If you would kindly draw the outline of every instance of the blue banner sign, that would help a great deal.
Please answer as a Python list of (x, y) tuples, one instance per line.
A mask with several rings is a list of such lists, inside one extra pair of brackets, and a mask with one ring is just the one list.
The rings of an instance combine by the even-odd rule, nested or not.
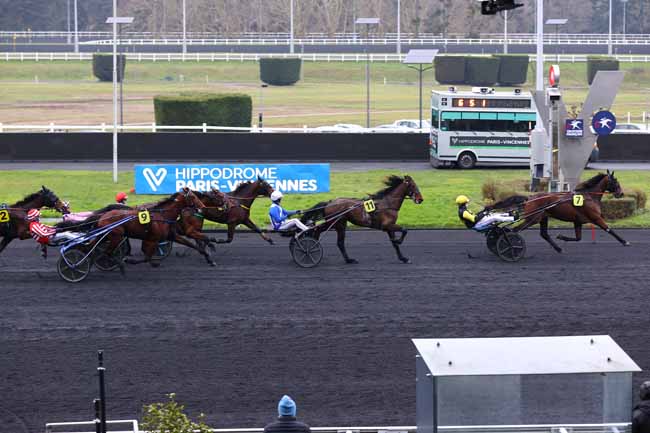
[(135, 166), (135, 188), (137, 194), (172, 194), (184, 187), (188, 187), (193, 190), (206, 192), (214, 188), (224, 192), (231, 192), (242, 182), (255, 180), (259, 177), (270, 183), (275, 189), (285, 193), (296, 193), (300, 194), (329, 192), (330, 186), (330, 164), (216, 164), (170, 165), (144, 164)]

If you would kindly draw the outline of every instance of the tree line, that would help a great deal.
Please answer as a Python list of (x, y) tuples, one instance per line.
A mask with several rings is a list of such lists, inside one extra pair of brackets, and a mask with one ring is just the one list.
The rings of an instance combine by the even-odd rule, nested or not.
[[(244, 32), (289, 32), (289, 0), (186, 0), (188, 31), (209, 32), (232, 35)], [(480, 5), (474, 0), (401, 0), (401, 32), (417, 35), (426, 34), (477, 36), (488, 33), (499, 33), (503, 31), (503, 15), (487, 17), (480, 14)], [(295, 0), (295, 34), (320, 33), (327, 35), (355, 31), (354, 20), (359, 17), (379, 17), (382, 23), (373, 31), (381, 34), (397, 32), (396, 16), (397, 0)], [(10, 31), (39, 30), (67, 30), (68, 4), (72, 5), (73, 0), (0, 0), (0, 30)], [(118, 0), (118, 15), (133, 16), (135, 20), (128, 30), (149, 32), (160, 34), (182, 31), (182, 0)], [(579, 33), (607, 33), (609, 0), (545, 0), (546, 18), (567, 18), (570, 22), (560, 32)], [(109, 26), (104, 24), (106, 17), (112, 15), (112, 2), (108, 0), (78, 0), (79, 28), (83, 30), (109, 30)], [(627, 4), (626, 25), (627, 33), (650, 33), (650, 2), (646, 0), (629, 0)], [(535, 0), (521, 0), (526, 6), (509, 14), (508, 28), (513, 33), (534, 33), (535, 11)], [(623, 1), (613, 0), (613, 21), (615, 33), (623, 33)]]

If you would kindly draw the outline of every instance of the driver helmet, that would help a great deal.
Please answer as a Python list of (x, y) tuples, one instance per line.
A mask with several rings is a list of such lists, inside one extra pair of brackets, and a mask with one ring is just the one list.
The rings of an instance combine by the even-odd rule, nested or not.
[(32, 209), (28, 211), (27, 216), (27, 220), (30, 221), (38, 221), (39, 219), (41, 214), (40, 210), (36, 209)]
[(457, 205), (461, 205), (466, 204), (470, 202), (470, 200), (467, 196), (463, 195), (458, 195), (460, 196), (457, 196), (455, 201)]
[(118, 192), (115, 197), (115, 201), (118, 203), (123, 203), (127, 201), (128, 197), (126, 193), (122, 192)]
[(275, 203), (275, 202), (279, 202), (283, 197), (283, 195), (280, 191), (276, 190), (271, 195), (271, 201)]

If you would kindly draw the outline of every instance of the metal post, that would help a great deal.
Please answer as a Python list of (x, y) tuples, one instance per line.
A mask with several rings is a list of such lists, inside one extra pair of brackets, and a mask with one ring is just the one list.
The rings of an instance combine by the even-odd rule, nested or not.
[(182, 53), (185, 54), (187, 53), (187, 48), (186, 27), (186, 0), (183, 0), (182, 7), (182, 17), (183, 21), (182, 24), (183, 38)]
[(613, 53), (612, 40), (612, 0), (609, 0), (609, 22), (608, 43), (608, 55), (612, 55)]
[[(544, 91), (543, 71), (544, 67), (544, 49), (543, 45), (544, 31), (544, 23), (543, 0), (537, 0), (536, 16), (537, 20), (536, 27), (537, 27), (536, 66), (536, 91)], [(538, 126), (541, 122), (541, 118), (538, 117), (537, 122)]]
[[(117, 20), (113, 20), (113, 25), (113, 179), (114, 183), (118, 183), (118, 138), (117, 121), (118, 117), (117, 94), (117, 25)], [(117, 0), (113, 0), (113, 18), (117, 18)]]
[(624, 40), (626, 36), (626, 9), (627, 1), (629, 0), (621, 0), (623, 3), (623, 30)]
[(78, 13), (77, 0), (74, 0), (74, 51), (75, 53), (79, 53), (79, 46), (78, 27)]
[(71, 35), (71, 19), (70, 0), (67, 0), (67, 44), (70, 45), (72, 40)]
[(422, 129), (422, 120), (423, 116), (422, 111), (423, 89), (423, 67), (421, 63), (419, 66), (419, 128)]
[(122, 28), (120, 24), (118, 27), (120, 46), (119, 52), (120, 56), (118, 58), (118, 69), (119, 85), (120, 83), (119, 90), (120, 122), (120, 126), (123, 126), (124, 122), (123, 113), (123, 87), (124, 75), (123, 70), (126, 70), (123, 67), (124, 61), (124, 57), (122, 54), (121, 38)]
[(258, 117), (258, 126), (261, 130), (263, 127), (263, 123), (264, 103), (264, 96), (263, 92), (264, 88), (268, 87), (269, 86), (265, 84), (261, 84), (260, 89), (260, 109)]
[(504, 54), (508, 54), (508, 12), (507, 9), (504, 13), (504, 47), (503, 52)]
[(401, 54), (401, 0), (397, 0), (397, 54)]
[(559, 65), (560, 59), (560, 52), (559, 33), (559, 25), (556, 25), (556, 42), (557, 46), (556, 51), (556, 63), (558, 63)]
[(101, 433), (106, 433), (106, 404), (105, 381), (105, 369), (103, 366), (103, 352), (101, 349), (98, 353), (98, 369), (97, 367), (99, 377), (100, 409), (100, 419)]
[(290, 54), (294, 54), (295, 50), (294, 43), (294, 0), (290, 0)]
[(366, 55), (366, 67), (365, 69), (367, 98), (366, 99), (366, 107), (367, 111), (366, 122), (366, 128), (370, 128), (370, 55), (368, 47), (368, 27), (366, 24), (366, 43), (365, 47)]
[(94, 420), (95, 428), (95, 432), (98, 433), (102, 433), (101, 428), (101, 417), (100, 400), (98, 399), (94, 399), (93, 401), (95, 416)]

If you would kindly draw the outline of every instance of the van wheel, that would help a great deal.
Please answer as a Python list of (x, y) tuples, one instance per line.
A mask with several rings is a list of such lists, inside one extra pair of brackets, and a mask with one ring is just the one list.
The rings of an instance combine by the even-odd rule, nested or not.
[(463, 152), (458, 158), (457, 164), (459, 168), (464, 169), (471, 169), (475, 167), (476, 163), (476, 157), (473, 153), (469, 152)]

